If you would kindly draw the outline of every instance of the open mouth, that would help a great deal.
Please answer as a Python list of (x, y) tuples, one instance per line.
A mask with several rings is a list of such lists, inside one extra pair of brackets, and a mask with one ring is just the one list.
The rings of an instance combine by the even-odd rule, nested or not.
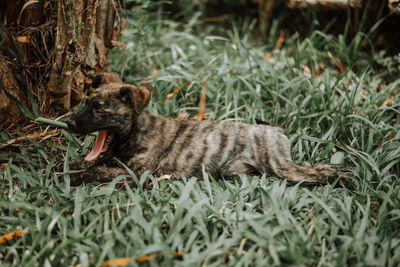
[(114, 135), (111, 131), (103, 130), (98, 132), (98, 136), (97, 137), (96, 142), (91, 151), (85, 158), (86, 161), (92, 161), (98, 158), (100, 154), (107, 151), (112, 140)]

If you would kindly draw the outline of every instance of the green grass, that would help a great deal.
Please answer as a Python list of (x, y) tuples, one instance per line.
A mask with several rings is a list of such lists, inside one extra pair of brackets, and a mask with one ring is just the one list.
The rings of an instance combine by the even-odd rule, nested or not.
[[(138, 8), (130, 14), (130, 25), (123, 36), (128, 48), (112, 52), (110, 67), (128, 83), (139, 84), (153, 73), (152, 60), (158, 73), (149, 87), (152, 93), (151, 111), (173, 117), (186, 111), (189, 118), (197, 115), (203, 77), (208, 75), (206, 119), (240, 121), (252, 123), (259, 119), (284, 128), (292, 144), (292, 155), (297, 163), (308, 166), (318, 162), (343, 161), (352, 177), (348, 188), (325, 186), (308, 187), (287, 185), (284, 180), (265, 176), (240, 175), (231, 180), (216, 180), (205, 172), (202, 177), (155, 183), (153, 188), (143, 188), (142, 183), (148, 177), (119, 177), (110, 184), (100, 186), (93, 184), (73, 188), (69, 186), (67, 175), (56, 174), (53, 168), (63, 154), (69, 159), (81, 158), (88, 150), (88, 144), (93, 143), (93, 137), (77, 136), (62, 130), (64, 140), (61, 144), (55, 139), (44, 144), (31, 140), (24, 146), (15, 147), (13, 152), (0, 152), (0, 160), (8, 163), (0, 175), (0, 235), (28, 228), (31, 233), (0, 244), (0, 265), (9, 266), (95, 266), (106, 260), (170, 252), (190, 252), (184, 256), (161, 256), (142, 263), (132, 261), (131, 266), (254, 266), (287, 265), (343, 266), (347, 265), (398, 266), (400, 262), (400, 96), (399, 56), (386, 56), (383, 51), (375, 51), (367, 36), (360, 34), (345, 43), (346, 35), (334, 36), (322, 31), (314, 31), (304, 39), (287, 31), (283, 48), (277, 51), (274, 44), (280, 30), (279, 23), (274, 24), (267, 40), (261, 41), (254, 38), (254, 24), (250, 19), (221, 25), (204, 23), (201, 14), (196, 13), (185, 22), (174, 22), (162, 17), (160, 12), (149, 12)], [(187, 81), (192, 81), (172, 98), (167, 100), (167, 95)], [(335, 66), (335, 58), (341, 61), (346, 71), (340, 75)], [(320, 62), (327, 67), (320, 77), (315, 76)], [(129, 187), (130, 181), (140, 181), (139, 187)], [(5, 132), (0, 132), (3, 140), (9, 138)], [(392, 100), (391, 105), (381, 105), (388, 99)], [(266, 54), (273, 55), (268, 61), (264, 59)]]

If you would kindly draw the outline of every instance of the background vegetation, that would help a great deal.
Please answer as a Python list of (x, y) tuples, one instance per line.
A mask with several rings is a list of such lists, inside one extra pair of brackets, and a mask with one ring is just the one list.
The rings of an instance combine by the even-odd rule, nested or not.
[[(155, 183), (150, 189), (140, 186), (147, 177), (119, 177), (108, 185), (89, 184), (70, 188), (68, 174), (54, 173), (55, 162), (83, 157), (93, 142), (94, 136), (77, 136), (62, 130), (44, 129), (40, 139), (31, 136), (22, 143), (0, 152), (3, 170), (0, 174), (0, 235), (27, 229), (29, 233), (0, 244), (0, 264), (7, 266), (75, 266), (94, 266), (108, 260), (130, 257), (130, 265), (169, 266), (221, 266), (316, 265), (320, 266), (349, 265), (396, 266), (400, 264), (400, 152), (399, 55), (387, 55), (384, 50), (377, 50), (367, 34), (347, 35), (346, 30), (334, 35), (329, 32), (331, 24), (322, 25), (323, 30), (314, 30), (319, 23), (308, 13), (310, 31), (305, 36), (282, 28), (280, 16), (275, 19), (265, 39), (259, 38), (254, 18), (225, 15), (212, 20), (204, 15), (204, 6), (194, 6), (180, 11), (164, 10), (162, 5), (142, 1), (126, 14), (130, 23), (123, 36), (126, 48), (113, 50), (109, 68), (119, 73), (126, 83), (147, 84), (152, 93), (151, 110), (166, 116), (193, 118), (198, 113), (202, 86), (206, 89), (205, 119), (238, 121), (252, 123), (259, 119), (283, 127), (290, 138), (293, 158), (301, 165), (312, 165), (317, 162), (345, 163), (352, 178), (348, 188), (328, 186), (307, 187), (287, 185), (284, 180), (265, 176), (240, 175), (231, 180), (215, 180), (205, 172), (203, 177), (158, 182), (150, 176)], [(184, 256), (160, 255), (167, 252), (188, 252)], [(0, 131), (3, 140), (13, 139), (4, 131)], [(134, 189), (128, 185), (129, 181), (140, 182)], [(150, 259), (140, 257), (151, 254), (159, 255)], [(29, 127), (20, 129), (21, 135), (29, 131)], [(181, 20), (167, 19), (179, 15)]]

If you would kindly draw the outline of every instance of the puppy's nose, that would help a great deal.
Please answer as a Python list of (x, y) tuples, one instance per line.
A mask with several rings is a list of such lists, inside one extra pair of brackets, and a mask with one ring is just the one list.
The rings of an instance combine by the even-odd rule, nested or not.
[(69, 129), (74, 129), (76, 126), (76, 122), (72, 120), (69, 120), (65, 123), (67, 123)]

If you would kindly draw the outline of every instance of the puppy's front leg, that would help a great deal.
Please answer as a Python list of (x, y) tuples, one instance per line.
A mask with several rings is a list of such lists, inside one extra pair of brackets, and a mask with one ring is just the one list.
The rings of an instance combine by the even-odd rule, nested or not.
[(102, 183), (105, 183), (110, 182), (118, 176), (124, 174), (129, 174), (124, 169), (116, 167), (110, 167), (98, 165), (91, 167), (81, 172), (77, 171), (73, 171), (70, 173), (71, 185), (73, 186), (77, 186), (83, 183), (89, 183), (95, 181)]
[[(94, 166), (95, 165), (94, 162), (91, 162), (79, 160), (71, 160), (68, 165), (69, 165), (68, 169), (69, 169), (71, 173), (83, 172), (88, 169)], [(55, 167), (55, 171), (59, 173), (63, 173), (64, 171), (64, 162), (59, 162)]]
[[(129, 174), (123, 168), (115, 167), (111, 167), (103, 165), (95, 165), (90, 162), (79, 160), (75, 160), (77, 161), (73, 161), (69, 164), (70, 184), (73, 186), (77, 186), (83, 183), (87, 183), (95, 181), (102, 183), (110, 182), (111, 181), (118, 176), (122, 174)], [(63, 172), (63, 163), (57, 165), (56, 170), (59, 172)]]

